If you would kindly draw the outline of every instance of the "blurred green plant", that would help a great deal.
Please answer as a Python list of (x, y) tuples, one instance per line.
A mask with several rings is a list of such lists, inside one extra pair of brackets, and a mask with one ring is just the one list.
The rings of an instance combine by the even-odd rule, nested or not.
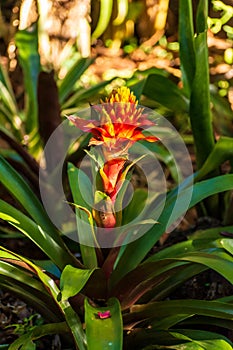
[[(174, 77), (167, 75), (160, 71), (152, 73), (145, 77), (138, 71), (128, 84), (144, 105), (151, 106), (149, 101), (154, 101), (161, 106), (165, 107), (167, 111), (172, 111), (176, 116), (181, 118), (181, 125), (186, 124), (187, 126), (185, 131), (191, 133), (193, 142), (195, 147), (196, 163), (197, 169), (201, 169), (220, 141), (216, 142), (214, 132), (217, 130), (224, 139), (224, 136), (232, 137), (232, 126), (233, 114), (229, 102), (219, 96), (215, 87), (209, 83), (209, 71), (207, 37), (207, 13), (208, 5), (207, 1), (200, 1), (197, 11), (195, 28), (196, 32), (194, 31), (192, 1), (180, 1), (179, 5), (179, 42), (180, 62), (182, 75), (181, 78), (182, 88), (178, 88), (177, 83), (173, 82)], [(217, 197), (207, 202), (207, 214), (217, 216), (223, 211), (221, 202), (216, 203)], [(217, 175), (221, 162), (218, 165), (209, 176)], [(231, 203), (225, 201), (225, 210), (228, 211)], [(232, 156), (228, 154), (228, 160), (232, 161)], [(231, 142), (229, 137), (227, 142)]]
[(215, 34), (219, 33), (222, 29), (226, 32), (227, 36), (229, 39), (233, 39), (233, 31), (231, 26), (226, 24), (227, 23), (233, 18), (233, 10), (232, 6), (228, 5), (227, 6), (224, 2), (217, 0), (212, 0), (211, 3), (212, 1), (213, 10), (217, 12), (217, 11), (221, 11), (221, 15), (220, 18), (218, 18), (208, 17), (208, 25), (211, 31)]
[[(44, 71), (40, 64), (40, 57), (38, 51), (38, 35), (37, 24), (33, 24), (32, 28), (17, 31), (15, 39), (18, 50), (18, 58), (23, 72), (25, 93), (24, 91), (25, 102), (23, 108), (19, 107), (17, 97), (14, 93), (7, 69), (4, 64), (0, 64), (0, 110), (1, 132), (11, 138), (22, 146), (27, 148), (30, 154), (37, 158), (39, 158), (43, 145), (42, 140), (46, 139), (44, 132), (44, 123), (46, 123), (46, 132), (51, 134), (53, 131), (62, 120), (61, 116), (71, 111), (77, 111), (78, 106), (89, 102), (93, 102), (93, 95), (96, 100), (99, 93), (113, 80), (92, 84), (87, 87), (87, 83), (82, 83), (82, 76), (93, 62), (92, 58), (82, 58), (78, 55), (71, 55), (70, 59), (66, 61), (66, 72), (64, 75), (64, 66), (62, 78), (59, 78), (59, 71), (55, 74)], [(44, 101), (45, 96), (52, 101), (51, 108)], [(43, 98), (39, 100), (38, 93), (43, 91)]]
[(32, 314), (32, 315), (23, 319), (22, 323), (12, 324), (6, 327), (5, 328), (5, 329), (10, 328), (14, 328), (14, 334), (18, 335), (20, 336), (33, 330), (34, 327), (37, 326), (41, 325), (45, 322), (44, 321), (39, 314)]

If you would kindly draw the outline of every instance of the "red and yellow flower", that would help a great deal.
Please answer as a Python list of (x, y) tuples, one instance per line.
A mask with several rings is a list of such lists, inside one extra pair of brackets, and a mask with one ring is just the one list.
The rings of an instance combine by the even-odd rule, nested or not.
[(138, 108), (136, 98), (130, 90), (124, 86), (115, 91), (115, 89), (103, 104), (92, 107), (100, 114), (100, 120), (85, 120), (81, 118), (73, 116), (67, 118), (80, 129), (87, 132), (91, 132), (93, 136), (90, 141), (89, 146), (103, 146), (105, 155), (106, 153), (113, 158), (127, 154), (128, 149), (137, 141), (141, 140), (145, 140), (149, 142), (154, 142), (159, 139), (154, 136), (147, 136), (143, 134), (142, 130), (155, 125), (153, 122), (149, 120), (147, 115), (143, 112), (143, 108)]
[(121, 187), (125, 177), (124, 168), (125, 164), (128, 159), (128, 150), (134, 143), (140, 140), (144, 140), (150, 142), (154, 142), (159, 139), (154, 136), (148, 136), (143, 134), (143, 130), (155, 125), (148, 117), (143, 108), (139, 107), (135, 95), (126, 87), (123, 87), (113, 90), (109, 97), (99, 105), (91, 107), (99, 114), (99, 120), (87, 120), (74, 116), (67, 117), (75, 126), (84, 131), (92, 133), (92, 137), (89, 143), (90, 146), (100, 146), (104, 157), (104, 165), (98, 170), (102, 180), (102, 190), (107, 196), (106, 204), (108, 208), (105, 212), (94, 211), (94, 216), (98, 226), (108, 228), (113, 228), (116, 224), (115, 214), (113, 209), (117, 194)]

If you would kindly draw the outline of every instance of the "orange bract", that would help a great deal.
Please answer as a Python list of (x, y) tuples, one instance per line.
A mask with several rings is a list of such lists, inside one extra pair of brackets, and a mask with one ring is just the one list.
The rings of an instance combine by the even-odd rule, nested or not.
[(119, 188), (122, 184), (120, 183), (122, 171), (124, 167), (126, 160), (125, 158), (116, 158), (110, 160), (105, 163), (103, 168), (100, 169), (100, 173), (103, 183), (103, 188), (105, 193), (114, 201), (116, 195)]
[(99, 115), (99, 120), (85, 120), (79, 117), (71, 116), (67, 118), (76, 126), (83, 131), (92, 133), (92, 137), (89, 143), (90, 146), (101, 146), (101, 150), (103, 154), (104, 165), (100, 167), (99, 172), (102, 182), (102, 191), (108, 196), (101, 211), (93, 210), (93, 216), (98, 226), (110, 229), (114, 228), (116, 224), (116, 217), (114, 211), (114, 206), (117, 195), (122, 186), (126, 175), (125, 164), (128, 158), (128, 150), (136, 141), (143, 140), (150, 142), (154, 142), (159, 139), (154, 136), (147, 136), (143, 134), (143, 130), (155, 125), (153, 122), (148, 119), (148, 115), (144, 112), (144, 108), (138, 107), (136, 98), (133, 93), (126, 87), (122, 87), (114, 90), (106, 100), (99, 105), (92, 106), (94, 112)]
[(105, 153), (107, 152), (111, 153), (113, 157), (117, 157), (127, 152), (129, 148), (137, 141), (141, 140), (145, 140), (149, 142), (154, 142), (159, 139), (154, 136), (145, 136), (142, 131), (150, 126), (154, 126), (153, 122), (149, 120), (147, 114), (143, 113), (144, 109), (137, 106), (136, 98), (128, 88), (122, 87), (113, 92), (106, 100), (106, 102), (99, 105), (91, 107), (100, 114), (100, 121), (94, 120), (84, 120), (81, 118), (72, 116), (68, 117), (70, 121), (74, 123), (80, 130), (91, 132), (93, 136), (90, 141), (89, 145), (102, 145), (105, 149)]

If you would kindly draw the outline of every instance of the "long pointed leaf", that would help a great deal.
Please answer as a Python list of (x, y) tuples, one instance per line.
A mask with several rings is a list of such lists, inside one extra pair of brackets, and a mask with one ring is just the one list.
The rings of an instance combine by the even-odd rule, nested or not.
[(62, 80), (59, 86), (59, 100), (61, 104), (64, 102), (68, 95), (72, 92), (74, 85), (76, 82), (90, 65), (93, 63), (93, 59), (87, 58), (81, 58), (76, 61)]
[(192, 0), (179, 0), (179, 33), (180, 55), (181, 64), (182, 78), (184, 89), (189, 97), (190, 96), (192, 83), (194, 78), (196, 62), (195, 61), (194, 38), (193, 20), (192, 9)]
[[(59, 299), (60, 291), (54, 280), (49, 276), (43, 272), (40, 268), (29, 260), (15, 253), (10, 252), (15, 258), (20, 260), (24, 262), (34, 270), (38, 277), (44, 285), (49, 291), (55, 301), (63, 313), (67, 323), (73, 336), (75, 343), (80, 350), (86, 350), (85, 335), (82, 328), (82, 324), (78, 316), (71, 306), (67, 300), (63, 301)], [(2, 251), (5, 251), (6, 255), (8, 253), (7, 249), (2, 248)]]
[(0, 181), (14, 197), (18, 200), (28, 213), (34, 220), (42, 229), (43, 231), (48, 233), (59, 246), (63, 247), (65, 255), (68, 259), (70, 264), (78, 264), (78, 262), (65, 245), (60, 236), (59, 233), (50, 220), (42, 205), (29, 186), (26, 182), (9, 164), (4, 158), (0, 156)]
[(125, 315), (124, 320), (126, 323), (139, 321), (145, 319), (161, 318), (166, 317), (170, 315), (179, 314), (184, 315), (184, 309), (186, 314), (195, 315), (203, 315), (211, 317), (217, 317), (225, 319), (232, 319), (233, 315), (233, 308), (229, 304), (217, 301), (195, 300), (170, 300), (164, 301), (151, 303), (144, 305), (136, 305), (131, 308), (131, 314)]
[(188, 112), (189, 102), (182, 92), (172, 81), (165, 77), (159, 74), (153, 74), (149, 75), (144, 85), (142, 93), (146, 96), (152, 99), (171, 110), (177, 111), (185, 113)]
[(0, 283), (1, 289), (6, 290), (14, 295), (19, 298), (23, 300), (44, 316), (47, 320), (54, 322), (58, 320), (62, 319), (62, 317), (60, 313), (59, 315), (59, 310), (54, 310), (48, 300), (45, 303), (39, 294), (38, 296), (32, 289), (26, 287), (22, 283), (22, 285), (18, 283), (14, 280), (13, 279), (9, 280), (5, 277), (3, 279), (0, 275)]
[(207, 32), (205, 23), (207, 22), (207, 15), (206, 11), (207, 7), (207, 0), (201, 0), (199, 4), (197, 15), (197, 27), (198, 33), (195, 39), (196, 61), (196, 69), (192, 87), (192, 91), (190, 101), (190, 118), (196, 150), (197, 164), (198, 168), (201, 167), (214, 147), (214, 137), (212, 125), (212, 119), (210, 107), (209, 75), (208, 51), (207, 40)]
[(69, 265), (67, 265), (63, 271), (61, 276), (60, 283), (60, 287), (63, 301), (64, 300), (66, 300), (71, 297), (79, 293), (83, 288), (88, 281), (91, 276), (96, 269), (89, 270), (85, 269), (78, 269), (73, 267)]
[(92, 34), (92, 39), (97, 39), (103, 34), (107, 27), (109, 23), (111, 16), (113, 4), (113, 0), (101, 0), (100, 3), (100, 8), (99, 19), (95, 29), (93, 33)]
[(26, 182), (3, 157), (0, 156), (0, 181), (7, 189), (21, 204), (29, 214), (43, 229), (48, 230), (54, 238), (57, 237), (57, 232), (55, 228), (48, 217), (42, 205), (38, 199), (35, 195), (30, 187)]
[(52, 237), (33, 221), (21, 212), (4, 201), (0, 200), (0, 218), (8, 222), (15, 227), (36, 244), (61, 270), (65, 265), (70, 263), (74, 264), (78, 264), (78, 260), (75, 259), (67, 250), (62, 241), (58, 241)]
[[(9, 350), (13, 350), (24, 349), (20, 347), (24, 345), (28, 346), (28, 343), (33, 340), (36, 340), (47, 335), (57, 334), (61, 334), (69, 331), (68, 330), (68, 329), (65, 322), (59, 322), (61, 323), (56, 323), (48, 324), (40, 326), (35, 326), (32, 331), (31, 331), (26, 334), (25, 334), (20, 337), (10, 345)], [(25, 350), (29, 350), (29, 347), (26, 347)]]
[[(91, 191), (92, 186), (89, 179), (87, 175), (77, 168), (70, 163), (68, 166), (68, 176), (72, 194), (74, 200), (74, 204), (79, 207), (76, 207), (76, 215), (78, 234), (79, 239), (81, 243), (80, 248), (83, 261), (84, 265), (88, 268), (92, 269), (98, 266), (96, 254), (94, 246), (95, 246), (95, 241), (93, 235), (95, 235), (94, 228), (93, 224), (88, 220), (87, 213), (79, 208), (87, 208), (90, 217), (91, 204), (93, 201), (93, 197)], [(84, 193), (87, 200), (83, 198)], [(90, 243), (84, 245), (83, 242)]]
[(29, 133), (33, 131), (37, 130), (38, 124), (37, 90), (38, 75), (40, 71), (40, 57), (38, 51), (38, 31), (37, 24), (34, 24), (30, 29), (20, 30), (17, 33), (15, 37), (16, 42), (19, 52), (19, 57), (20, 63), (23, 69), (24, 79), (24, 83), (27, 95), (26, 96), (26, 129)]
[(201, 179), (208, 174), (214, 170), (218, 169), (218, 168), (221, 164), (227, 160), (233, 159), (233, 138), (227, 137), (220, 137), (216, 144), (215, 144), (213, 149), (199, 171), (197, 173), (197, 177), (195, 178), (195, 182)]
[[(127, 248), (122, 247), (123, 253), (120, 260), (115, 268), (111, 278), (113, 284), (128, 272), (136, 267), (142, 260), (160, 237), (165, 231), (174, 206), (174, 202), (170, 202), (166, 204), (161, 216), (158, 220), (160, 224), (152, 227), (145, 235), (128, 245)], [(188, 208), (190, 208), (209, 196), (224, 191), (229, 190), (233, 188), (233, 175), (224, 175), (215, 178), (203, 181), (194, 185), (192, 198)], [(188, 187), (179, 194), (178, 201), (181, 205), (177, 206), (176, 211), (172, 217), (174, 223), (183, 213), (183, 208), (182, 203), (187, 196), (190, 190)], [(169, 227), (172, 223), (170, 220)]]
[(7, 89), (10, 95), (12, 100), (14, 103), (16, 110), (17, 108), (17, 104), (13, 90), (10, 78), (8, 72), (8, 71), (4, 65), (0, 62), (0, 80), (4, 85)]

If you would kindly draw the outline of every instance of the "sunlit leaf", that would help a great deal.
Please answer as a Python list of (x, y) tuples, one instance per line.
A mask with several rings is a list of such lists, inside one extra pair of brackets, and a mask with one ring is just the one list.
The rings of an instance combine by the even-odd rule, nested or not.
[(190, 96), (191, 90), (192, 85), (195, 72), (195, 68), (196, 64), (195, 60), (194, 39), (193, 17), (192, 4), (192, 0), (179, 0), (179, 35), (180, 53), (181, 67), (182, 75), (182, 79), (187, 96)]
[(144, 85), (142, 93), (146, 96), (166, 107), (171, 110), (178, 112), (182, 112), (184, 113), (188, 112), (189, 102), (182, 92), (172, 81), (165, 77), (159, 74), (153, 74), (149, 75)]
[(211, 317), (217, 317), (231, 320), (233, 315), (233, 308), (229, 304), (217, 301), (197, 300), (169, 300), (158, 302), (149, 303), (144, 305), (136, 305), (131, 308), (131, 313), (125, 315), (123, 318), (126, 323), (134, 322), (139, 321), (145, 319), (153, 319), (166, 317), (170, 315), (179, 314), (183, 315), (185, 309), (185, 313), (191, 315), (203, 315)]
[(67, 97), (72, 91), (76, 82), (82, 75), (89, 66), (93, 63), (93, 59), (91, 58), (83, 58), (76, 60), (73, 65), (67, 73), (66, 75), (61, 81), (59, 85), (59, 100), (61, 104), (64, 102)]
[[(177, 199), (176, 197), (167, 202), (160, 217), (158, 220), (160, 224), (152, 227), (146, 234), (126, 247), (121, 247), (123, 253), (111, 277), (112, 282), (120, 279), (128, 272), (133, 269), (138, 265), (160, 237), (165, 232), (166, 228), (178, 219), (183, 213), (183, 205), (176, 206), (176, 213), (172, 212), (174, 207), (174, 203)], [(233, 185), (233, 175), (229, 174), (228, 175), (224, 175), (200, 182), (193, 186), (193, 193), (191, 201), (188, 207), (190, 208), (207, 197), (220, 192), (232, 189)], [(182, 204), (184, 200), (190, 193), (190, 187), (180, 192), (177, 200)], [(172, 214), (172, 221), (168, 222), (171, 220), (171, 212)]]
[[(96, 241), (94, 224), (93, 219), (91, 212), (91, 206), (94, 202), (93, 195), (91, 191), (92, 187), (91, 183), (87, 175), (79, 169), (70, 163), (68, 166), (68, 176), (75, 207), (76, 213), (76, 218), (79, 241), (81, 242), (80, 248), (83, 261), (84, 265), (88, 268), (91, 269), (97, 266), (97, 259), (95, 249), (94, 247), (98, 245)], [(85, 195), (85, 198), (82, 197)]]
[(34, 129), (38, 127), (38, 120), (37, 89), (38, 75), (40, 71), (40, 57), (38, 51), (38, 31), (37, 24), (34, 24), (30, 29), (18, 30), (15, 37), (16, 42), (19, 52), (19, 58), (21, 66), (23, 69), (24, 79), (24, 83), (26, 91), (26, 121), (25, 119), (27, 132), (31, 132)]
[(85, 319), (88, 350), (100, 350), (104, 349), (108, 350), (121, 350), (123, 341), (123, 332), (121, 312), (120, 305), (116, 298), (112, 298), (108, 300), (107, 305), (101, 307), (99, 306), (93, 307), (86, 298), (85, 303)]
[(109, 23), (111, 16), (113, 4), (113, 0), (101, 0), (100, 3), (100, 11), (98, 21), (95, 29), (93, 33), (92, 34), (92, 39), (96, 39), (100, 37), (103, 34), (107, 27)]
[(57, 334), (61, 334), (69, 331), (65, 322), (60, 322), (62, 323), (56, 323), (48, 324), (40, 326), (35, 326), (32, 331), (28, 332), (28, 333), (23, 335), (16, 340), (10, 345), (9, 350), (14, 350), (23, 349), (28, 350), (32, 349), (36, 349), (36, 347), (34, 348), (29, 348), (30, 344), (32, 344), (32, 340), (36, 340), (39, 339), (44, 336), (48, 335)]
[(78, 263), (78, 261), (69, 253), (67, 249), (64, 245), (62, 240), (59, 240), (51, 236), (38, 225), (31, 219), (17, 209), (13, 207), (9, 204), (1, 200), (0, 201), (0, 218), (8, 222), (15, 227), (33, 242), (61, 269), (68, 263)]
[(60, 287), (62, 295), (62, 299), (65, 300), (79, 293), (84, 286), (87, 282), (95, 270), (96, 269), (89, 270), (85, 269), (81, 269), (75, 268), (69, 265), (67, 265), (63, 271), (61, 276), (60, 283)]

